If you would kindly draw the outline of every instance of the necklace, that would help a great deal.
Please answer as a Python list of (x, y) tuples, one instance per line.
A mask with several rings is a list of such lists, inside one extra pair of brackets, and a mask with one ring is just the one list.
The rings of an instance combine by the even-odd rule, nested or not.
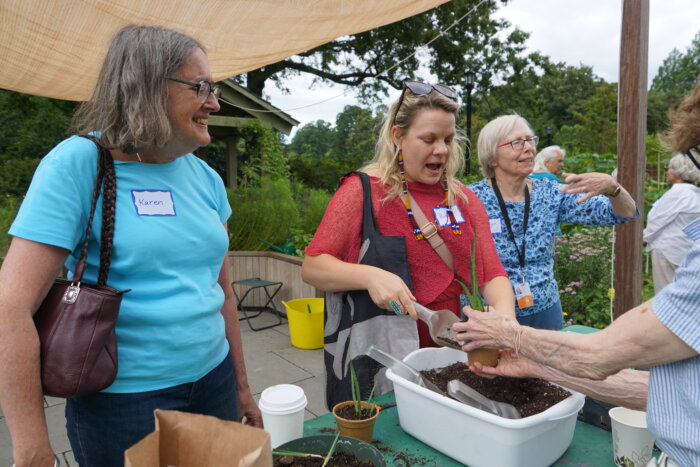
[[(401, 151), (399, 151), (398, 156), (399, 168), (402, 185), (404, 204), (410, 221), (412, 225), (415, 240), (422, 240), (424, 236), (415, 219), (411, 206), (408, 191), (407, 181), (406, 180), (403, 156)], [(452, 211), (448, 201), (448, 185), (445, 172), (443, 171), (441, 182), (444, 193), (444, 199), (441, 204), (445, 205), (452, 232), (455, 235), (461, 235), (461, 230)], [(437, 225), (437, 230), (442, 230), (441, 226)]]
[(142, 160), (138, 152), (136, 152), (136, 156), (137, 156), (139, 162), (142, 162)]

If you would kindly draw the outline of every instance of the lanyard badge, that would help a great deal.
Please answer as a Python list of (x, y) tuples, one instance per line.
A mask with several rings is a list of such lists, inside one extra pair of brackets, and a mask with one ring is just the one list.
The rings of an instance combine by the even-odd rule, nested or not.
[[(522, 309), (534, 306), (534, 302), (530, 288), (529, 283), (525, 281), (524, 276), (526, 257), (526, 234), (529, 220), (530, 198), (529, 190), (526, 183), (524, 191), (525, 203), (523, 226), (523, 238), (521, 248), (517, 245), (508, 212), (495, 178), (491, 179), (494, 192), (497, 198), (503, 219), (506, 226), (509, 238), (515, 247), (517, 254), (522, 278), (522, 282), (514, 284), (515, 297), (518, 303), (518, 307)], [(493, 231), (493, 222), (491, 225)]]

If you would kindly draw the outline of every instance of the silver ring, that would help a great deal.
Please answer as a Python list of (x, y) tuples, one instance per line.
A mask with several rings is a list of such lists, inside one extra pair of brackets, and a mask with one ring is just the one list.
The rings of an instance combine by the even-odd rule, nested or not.
[(389, 301), (389, 305), (396, 315), (403, 315), (404, 313), (403, 307), (402, 307), (400, 303), (394, 300), (390, 300), (392, 301)]

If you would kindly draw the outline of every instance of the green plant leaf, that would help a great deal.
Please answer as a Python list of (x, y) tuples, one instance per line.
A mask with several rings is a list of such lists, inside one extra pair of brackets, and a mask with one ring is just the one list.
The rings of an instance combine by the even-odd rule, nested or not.
[(323, 459), (326, 457), (318, 454), (316, 454), (299, 452), (295, 451), (279, 450), (275, 449), (271, 452), (273, 456), (290, 456), (295, 457), (306, 458), (310, 457)]
[(340, 432), (338, 432), (330, 449), (322, 465), (322, 467), (326, 466), (330, 460), (336, 448), (337, 444), (340, 434)]
[(352, 361), (350, 361), (351, 383), (351, 388), (354, 408), (357, 415), (359, 416), (361, 412), (361, 408), (360, 399), (361, 395), (359, 383)]

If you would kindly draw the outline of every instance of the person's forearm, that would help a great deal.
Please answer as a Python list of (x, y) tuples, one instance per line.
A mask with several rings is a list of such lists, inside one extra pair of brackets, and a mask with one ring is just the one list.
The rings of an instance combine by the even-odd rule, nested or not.
[(636, 410), (645, 410), (647, 401), (649, 372), (626, 369), (599, 381), (571, 376), (549, 367), (541, 366), (541, 373), (537, 377), (550, 381), (593, 398), (612, 404), (622, 406)]
[(249, 387), (240, 330), (240, 324), (238, 320), (238, 316), (235, 310), (235, 300), (232, 296), (225, 301), (223, 313), (226, 325), (226, 337), (229, 343), (231, 355), (235, 373), (237, 385), (237, 389), (247, 391)]
[[(570, 375), (594, 379), (602, 379), (623, 369), (633, 367), (648, 367), (692, 357), (698, 354), (657, 320), (651, 309), (651, 300), (621, 315), (608, 328), (591, 334), (583, 335), (565, 332), (539, 330), (527, 327), (521, 327), (520, 352), (535, 361), (555, 368)], [(513, 348), (515, 339), (511, 338)], [(514, 337), (517, 331), (511, 331)]]
[(487, 282), (481, 287), (481, 292), (489, 306), (493, 307), (499, 312), (506, 313), (512, 316), (515, 316), (515, 309), (514, 307), (515, 301), (511, 284), (507, 276), (498, 276)]
[[(0, 313), (3, 322), (0, 328), (0, 404), (8, 426), (12, 441), (14, 459), (17, 465), (43, 460), (42, 465), (48, 465), (52, 455), (45, 418), (39, 368), (39, 341), (32, 319), (28, 314), (16, 319), (11, 318), (18, 314)], [(4, 304), (0, 302), (0, 308), (4, 308)]]
[(622, 185), (620, 185), (621, 189), (619, 195), (615, 197), (610, 198), (612, 210), (619, 216), (627, 218), (633, 217), (637, 212), (637, 207), (635, 201)]
[(373, 266), (345, 262), (328, 254), (313, 255), (306, 256), (302, 265), (301, 275), (304, 282), (308, 283), (322, 290), (327, 291), (367, 290), (372, 282), (371, 278), (374, 272), (377, 268)]

